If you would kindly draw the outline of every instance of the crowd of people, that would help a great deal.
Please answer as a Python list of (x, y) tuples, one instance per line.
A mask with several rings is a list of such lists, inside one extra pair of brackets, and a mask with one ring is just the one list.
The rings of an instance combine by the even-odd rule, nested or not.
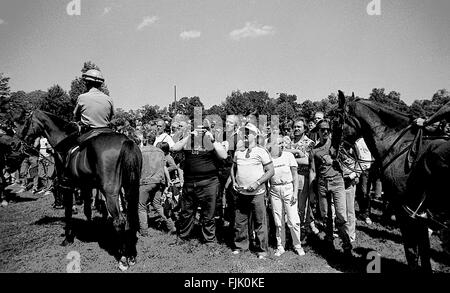
[[(184, 240), (198, 236), (206, 245), (222, 240), (230, 246), (233, 254), (238, 254), (245, 250), (252, 250), (260, 259), (268, 256), (270, 242), (275, 246), (274, 255), (279, 257), (289, 248), (301, 256), (305, 254), (301, 244), (307, 242), (307, 235), (318, 235), (322, 229), (325, 233), (326, 246), (330, 253), (335, 253), (334, 238), (341, 237), (345, 255), (352, 258), (352, 244), (356, 239), (356, 228), (355, 197), (359, 206), (359, 217), (369, 225), (373, 224), (370, 218), (370, 203), (374, 196), (381, 197), (381, 184), (371, 163), (373, 159), (363, 139), (358, 140), (355, 146), (341, 155), (341, 161), (331, 155), (331, 136), (330, 123), (322, 112), (316, 112), (312, 121), (301, 118), (289, 123), (279, 125), (268, 125), (258, 128), (253, 120), (235, 115), (228, 115), (223, 128), (214, 121), (204, 119), (202, 125), (192, 126), (191, 121), (165, 121), (161, 119), (125, 132), (140, 145), (143, 155), (143, 172), (141, 180), (139, 211), (140, 233), (143, 237), (148, 235), (148, 217), (157, 219), (157, 228), (162, 228)], [(290, 233), (283, 235), (285, 224)]]
[[(139, 235), (147, 237), (149, 226), (175, 234), (183, 241), (198, 236), (207, 245), (219, 241), (227, 243), (234, 255), (250, 249), (261, 259), (267, 258), (272, 237), (275, 248), (274, 256), (280, 256), (290, 248), (300, 256), (306, 254), (301, 245), (309, 238), (305, 235), (318, 235), (322, 229), (325, 233), (325, 244), (330, 254), (335, 254), (334, 237), (341, 237), (345, 256), (352, 258), (352, 246), (356, 239), (356, 229), (355, 198), (358, 202), (360, 215), (365, 222), (370, 225), (370, 204), (374, 188), (376, 198), (381, 196), (381, 187), (376, 168), (370, 164), (372, 157), (364, 141), (360, 138), (355, 145), (341, 154), (333, 154), (331, 147), (331, 135), (330, 122), (322, 112), (317, 112), (311, 121), (300, 118), (288, 123), (257, 123), (257, 117), (227, 116), (225, 126), (213, 119), (201, 119), (201, 123), (177, 116), (170, 120), (159, 119), (143, 125), (140, 121), (133, 127), (127, 125), (113, 129), (133, 139), (141, 148), (143, 162), (140, 185), (138, 215), (139, 219)], [(79, 96), (74, 112), (74, 117), (80, 124), (81, 133), (108, 127), (114, 114), (112, 99), (100, 91), (104, 78), (98, 70), (90, 70), (82, 75), (88, 92)], [(30, 176), (32, 192), (38, 193), (42, 187), (45, 195), (52, 190), (51, 180), (53, 172), (47, 169), (54, 166), (51, 148), (43, 137), (36, 139), (35, 147), (39, 149), (39, 153), (25, 160), (19, 174), (38, 166), (34, 176)], [(55, 195), (54, 208), (62, 208), (62, 200)], [(285, 224), (290, 233), (282, 234)]]

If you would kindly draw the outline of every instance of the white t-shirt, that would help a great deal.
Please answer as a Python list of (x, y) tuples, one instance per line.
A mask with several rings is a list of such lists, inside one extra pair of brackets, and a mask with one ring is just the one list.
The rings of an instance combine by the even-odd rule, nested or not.
[[(363, 138), (356, 140), (356, 149), (358, 158), (363, 160), (366, 161), (370, 161), (372, 160), (372, 156)], [(361, 162), (361, 167), (365, 170), (369, 169), (371, 164), (370, 162)]]
[(280, 184), (284, 184), (288, 183), (293, 182), (292, 172), (291, 171), (291, 167), (297, 167), (297, 163), (295, 158), (293, 154), (289, 152), (283, 151), (280, 157), (276, 158), (272, 158), (274, 166), (274, 176), (270, 179), (271, 184), (279, 185)]
[(47, 139), (45, 137), (41, 137), (39, 142), (40, 146), (40, 151), (41, 155), (45, 156), (46, 157), (50, 155), (51, 154), (47, 153), (47, 150), (51, 148), (50, 144), (49, 144)]
[(157, 136), (153, 145), (156, 147), (159, 142), (166, 142), (168, 143), (170, 148), (172, 148), (175, 143), (174, 142), (170, 135), (166, 133), (163, 133), (158, 136)]
[[(272, 160), (268, 152), (264, 149), (258, 146), (254, 146), (249, 152), (248, 149), (240, 150), (236, 150), (234, 157), (234, 162), (237, 166), (236, 180), (238, 185), (241, 187), (247, 188), (254, 183), (264, 175), (264, 167), (272, 162)], [(255, 191), (250, 192), (246, 190), (239, 191), (240, 193), (250, 195), (256, 195), (265, 192), (265, 184), (261, 184)], [(247, 156), (247, 151), (248, 153), (248, 159)]]

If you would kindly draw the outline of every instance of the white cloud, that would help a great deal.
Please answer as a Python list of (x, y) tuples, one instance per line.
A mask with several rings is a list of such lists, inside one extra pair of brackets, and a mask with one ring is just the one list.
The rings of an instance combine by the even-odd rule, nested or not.
[(2, 19), (0, 19), (0, 25), (4, 23), (6, 22)]
[(246, 22), (245, 26), (244, 27), (239, 29), (233, 30), (230, 34), (231, 39), (236, 40), (238, 40), (244, 38), (255, 38), (275, 34), (275, 29), (273, 26), (265, 25), (261, 25), (255, 22)]
[(201, 32), (199, 31), (192, 30), (190, 31), (184, 31), (181, 33), (180, 34), (180, 38), (184, 40), (187, 40), (195, 38), (199, 38), (201, 36)]
[(113, 7), (105, 7), (103, 12), (102, 15), (103, 16), (104, 16), (109, 13), (111, 12), (112, 8)]
[(142, 22), (138, 25), (137, 30), (141, 30), (145, 27), (154, 24), (159, 18), (156, 16), (147, 16), (143, 18)]

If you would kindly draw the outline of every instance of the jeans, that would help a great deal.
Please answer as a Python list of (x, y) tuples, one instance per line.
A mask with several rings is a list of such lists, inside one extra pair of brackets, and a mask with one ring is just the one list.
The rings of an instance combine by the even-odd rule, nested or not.
[(319, 203), (322, 216), (327, 226), (326, 231), (326, 239), (329, 241), (333, 241), (333, 207), (334, 205), (335, 219), (335, 225), (342, 240), (344, 249), (351, 249), (350, 236), (345, 228), (347, 221), (347, 207), (344, 180), (342, 175), (336, 175), (336, 176), (327, 178), (319, 177), (318, 180)]
[(265, 202), (264, 201), (266, 192), (258, 195), (245, 195), (236, 193), (235, 218), (234, 240), (233, 243), (234, 249), (244, 250), (248, 250), (250, 246), (249, 238), (253, 231), (255, 236), (254, 247), (255, 251), (259, 253), (267, 252), (268, 248), (268, 239), (267, 222)]
[(346, 232), (349, 236), (351, 242), (354, 242), (356, 239), (356, 226), (355, 205), (355, 194), (356, 186), (354, 185), (350, 185), (350, 186), (346, 188), (346, 196), (347, 218), (347, 223), (345, 224), (345, 228)]
[(184, 185), (180, 203), (181, 209), (177, 223), (177, 228), (180, 238), (188, 238), (193, 230), (195, 222), (195, 218), (199, 205), (201, 208), (201, 212), (200, 219), (202, 235), (205, 242), (212, 242), (216, 240), (215, 231), (216, 230), (214, 216), (217, 196), (219, 191), (219, 181), (217, 177), (214, 177), (196, 182), (185, 182)]
[(291, 200), (293, 193), (293, 183), (283, 185), (272, 185), (269, 192), (272, 206), (272, 211), (275, 221), (276, 231), (277, 247), (283, 246), (281, 236), (282, 230), (282, 226), (285, 222), (282, 222), (283, 210), (283, 206), (286, 213), (288, 227), (290, 228), (293, 244), (296, 249), (301, 248), (300, 231), (300, 219), (298, 213), (297, 204), (291, 205)]
[(309, 226), (315, 219), (312, 210), (311, 204), (314, 200), (314, 195), (310, 192), (309, 187), (309, 177), (302, 175), (298, 175), (299, 180), (298, 201), (298, 212), (300, 217), (301, 225), (304, 226), (305, 224)]
[(162, 197), (163, 185), (161, 184), (151, 183), (153, 184), (141, 185), (139, 191), (139, 203), (138, 210), (140, 229), (140, 234), (144, 236), (148, 235), (147, 228), (148, 230), (148, 224), (147, 205), (150, 200), (153, 207), (156, 211), (157, 215), (162, 219), (168, 229), (171, 230), (174, 228), (174, 224), (171, 219), (165, 218), (162, 202)]
[(356, 196), (358, 203), (360, 216), (364, 219), (370, 217), (371, 211), (371, 200), (370, 191), (369, 172), (367, 169), (360, 174), (358, 185), (357, 183), (356, 188)]

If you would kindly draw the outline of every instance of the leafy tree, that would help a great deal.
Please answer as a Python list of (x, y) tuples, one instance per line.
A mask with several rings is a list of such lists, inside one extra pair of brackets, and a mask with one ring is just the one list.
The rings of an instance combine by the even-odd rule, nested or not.
[[(180, 99), (177, 103), (177, 105), (176, 114), (180, 114), (188, 116), (192, 120), (194, 116), (194, 108), (197, 107), (201, 107), (204, 114), (204, 106), (199, 97), (195, 96), (193, 97), (184, 97)], [(175, 106), (175, 102), (172, 102), (169, 106), (168, 112), (173, 113), (174, 113)]]
[(431, 100), (430, 109), (433, 113), (440, 109), (442, 106), (450, 102), (450, 92), (445, 89), (440, 89), (434, 94)]
[(414, 117), (423, 117), (427, 116), (426, 113), (426, 111), (424, 109), (424, 100), (415, 100), (410, 107), (410, 114)]
[(5, 77), (4, 78), (3, 73), (0, 73), (0, 124), (5, 125), (9, 125), (10, 123), (10, 117), (8, 113), (10, 109), (10, 96), (9, 77)]
[(271, 103), (271, 100), (267, 92), (263, 91), (251, 91), (249, 92), (245, 92), (243, 93), (244, 99), (248, 99), (248, 101), (252, 104), (252, 108), (255, 113), (259, 115), (270, 115), (272, 114), (274, 109)]
[(231, 95), (226, 98), (224, 105), (225, 111), (227, 115), (243, 115), (245, 116), (249, 114), (253, 111), (253, 106), (251, 102), (248, 97), (248, 96), (243, 95), (240, 91), (233, 91)]
[(147, 104), (141, 108), (141, 120), (143, 124), (146, 124), (153, 120), (157, 119), (161, 117), (161, 115), (159, 115), (160, 110), (158, 105), (152, 106), (151, 106)]
[(400, 93), (399, 93), (395, 91), (391, 91), (387, 96), (385, 93), (385, 89), (383, 88), (374, 88), (371, 93), (369, 97), (369, 100), (375, 101), (380, 103), (386, 106), (404, 113), (409, 113), (409, 108), (404, 101), (402, 101), (400, 97)]
[(69, 121), (73, 119), (73, 112), (74, 106), (68, 94), (58, 85), (55, 85), (48, 89), (47, 94), (43, 98), (39, 108), (44, 111), (46, 111), (54, 114), (65, 120)]
[(212, 107), (205, 111), (206, 113), (206, 115), (216, 115), (220, 116), (223, 121), (226, 121), (224, 120), (226, 117), (226, 113), (224, 104), (223, 103), (219, 105), (213, 105)]
[(316, 111), (316, 107), (312, 101), (310, 100), (305, 100), (301, 105), (301, 116), (305, 117), (308, 120), (312, 119), (314, 114)]

